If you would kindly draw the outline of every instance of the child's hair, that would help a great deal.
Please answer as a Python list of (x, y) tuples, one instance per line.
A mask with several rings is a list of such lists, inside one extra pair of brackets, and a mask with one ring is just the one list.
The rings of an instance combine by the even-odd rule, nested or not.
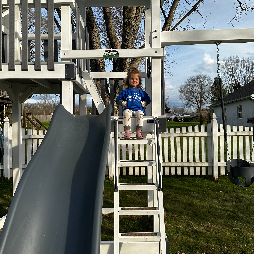
[(139, 70), (136, 68), (130, 68), (128, 72), (127, 77), (126, 84), (129, 89), (129, 80), (132, 74), (138, 74), (139, 78), (139, 85), (136, 87), (142, 89), (142, 85), (141, 76)]

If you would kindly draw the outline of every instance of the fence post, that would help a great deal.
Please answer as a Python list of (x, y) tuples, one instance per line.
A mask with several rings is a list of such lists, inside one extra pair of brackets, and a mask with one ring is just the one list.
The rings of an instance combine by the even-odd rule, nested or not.
[(9, 155), (10, 157), (9, 150), (10, 152), (9, 145), (10, 147), (10, 142), (9, 127), (10, 129), (9, 120), (7, 116), (4, 120), (4, 134), (3, 132), (4, 138), (4, 154), (3, 158), (4, 172), (4, 177), (7, 177), (9, 180), (11, 176), (10, 171), (10, 160)]
[(114, 133), (112, 132), (111, 131), (110, 138), (108, 154), (108, 173), (109, 179), (113, 179), (115, 170), (115, 163), (114, 146), (114, 141), (113, 137)]
[(216, 181), (218, 178), (218, 125), (215, 113), (213, 113), (212, 120), (212, 146), (213, 164), (213, 176)]

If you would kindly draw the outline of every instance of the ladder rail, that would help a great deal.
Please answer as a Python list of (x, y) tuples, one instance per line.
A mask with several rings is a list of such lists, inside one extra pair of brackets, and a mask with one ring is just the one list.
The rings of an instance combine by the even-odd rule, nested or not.
[(158, 189), (157, 196), (158, 200), (159, 216), (159, 232), (161, 233), (160, 252), (162, 254), (166, 254), (166, 236), (165, 227), (164, 216), (163, 197), (162, 177), (162, 172), (161, 155), (160, 142), (159, 125), (159, 121), (157, 117), (155, 117), (154, 120), (155, 127), (156, 145), (157, 165), (158, 169), (157, 171), (159, 184), (158, 185)]
[(115, 163), (114, 182), (114, 254), (118, 254), (120, 253), (119, 250), (119, 193), (118, 184), (119, 180), (118, 171), (118, 119), (116, 118), (114, 118), (114, 145), (115, 159)]
[(115, 192), (118, 191), (118, 140), (117, 142), (118, 136), (118, 119), (116, 118), (114, 118), (114, 141), (115, 163), (114, 181), (114, 190)]
[(158, 169), (158, 174), (159, 180), (158, 178), (159, 182), (158, 191), (162, 191), (162, 171), (160, 150), (159, 128), (159, 122), (157, 117), (154, 118), (155, 127), (155, 131), (157, 146), (156, 153), (157, 153)]
[(159, 208), (160, 224), (161, 241), (161, 254), (166, 254), (166, 237), (165, 226), (164, 215), (163, 198), (163, 193), (162, 191), (158, 191), (158, 196)]

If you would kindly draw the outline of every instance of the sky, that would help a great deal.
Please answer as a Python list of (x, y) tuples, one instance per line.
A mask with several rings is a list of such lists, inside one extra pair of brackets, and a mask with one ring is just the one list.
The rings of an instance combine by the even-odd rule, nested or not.
[[(170, 61), (174, 61), (170, 68), (171, 75), (167, 74), (165, 76), (166, 97), (168, 97), (170, 106), (182, 106), (183, 104), (179, 97), (178, 89), (189, 77), (201, 74), (210, 76), (213, 80), (217, 75), (217, 49), (215, 44), (211, 45), (207, 45), (170, 46), (166, 47), (167, 54), (170, 54)], [(201, 4), (199, 10), (200, 14), (194, 13), (190, 16), (191, 20), (190, 24), (194, 25), (195, 30), (228, 29), (253, 28), (253, 12), (250, 11), (240, 17), (236, 11), (237, 0), (204, 0), (204, 4)], [(235, 44), (229, 43), (231, 44), (222, 44), (219, 46), (220, 50), (220, 61), (231, 56), (236, 56), (237, 54), (240, 58), (253, 57), (254, 59), (254, 43), (239, 43)], [(242, 1), (247, 3), (254, 8), (254, 1), (244, 0)], [(236, 21), (234, 20), (230, 22), (236, 15), (240, 18)], [(202, 14), (203, 18), (199, 15)]]
[[(216, 44), (211, 45), (199, 45), (177, 46), (170, 46), (166, 47), (166, 51), (169, 56), (169, 61), (174, 63), (170, 65), (170, 69), (165, 72), (165, 88), (166, 98), (168, 98), (170, 106), (183, 106), (183, 102), (179, 99), (179, 95), (178, 91), (180, 87), (188, 78), (199, 74), (208, 75), (213, 79), (217, 76), (216, 67), (217, 69), (217, 53)], [(237, 0), (204, 0), (204, 3), (199, 6), (199, 12), (192, 13), (189, 17), (191, 20), (189, 24), (194, 26), (195, 30), (226, 29), (253, 28), (253, 21), (251, 21), (254, 13), (250, 11), (240, 16), (238, 11), (236, 10)], [(220, 44), (220, 60), (237, 55), (241, 58), (252, 57), (254, 58), (254, 43), (248, 43), (234, 44)], [(254, 0), (241, 0), (242, 3), (246, 3), (254, 8)], [(190, 8), (197, 2), (193, 0), (187, 0), (190, 4)], [(182, 23), (183, 28), (189, 23), (188, 22), (187, 20)], [(237, 19), (230, 22), (236, 15)], [(34, 99), (30, 99), (29, 102), (34, 102)], [(91, 98), (89, 98), (89, 104), (91, 104)], [(78, 96), (76, 100), (78, 103)]]

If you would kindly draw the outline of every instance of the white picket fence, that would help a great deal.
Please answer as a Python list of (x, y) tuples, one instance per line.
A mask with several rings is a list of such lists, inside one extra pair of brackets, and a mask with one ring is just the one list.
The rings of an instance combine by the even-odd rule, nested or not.
[[(42, 130), (36, 131), (38, 130), (26, 129), (22, 128), (22, 167), (23, 171), (24, 171), (27, 165), (37, 150), (43, 139), (46, 133)], [(3, 165), (1, 165), (1, 169), (3, 169), (3, 176), (8, 178), (12, 177), (12, 128), (9, 123), (9, 119), (7, 118), (6, 118), (4, 123), (3, 136), (3, 144), (4, 150), (3, 161)]]
[[(212, 122), (206, 126), (205, 125), (185, 128), (170, 129), (168, 133), (161, 133), (161, 148), (163, 175), (211, 175), (215, 178), (227, 174), (226, 165), (226, 160), (227, 156), (224, 141), (224, 133), (222, 125), (218, 126), (214, 115)], [(252, 146), (253, 142), (253, 128), (244, 127), (227, 126), (228, 144), (228, 149), (231, 159), (236, 158), (243, 159), (247, 161), (253, 161), (254, 157)], [(38, 148), (43, 139), (44, 135), (43, 131), (23, 130), (22, 145), (23, 170), (27, 165)], [(3, 164), (0, 169), (4, 169), (4, 177), (12, 177), (12, 151), (11, 147), (12, 141), (11, 128), (6, 118), (4, 129), (4, 155)], [(149, 145), (145, 145), (129, 144), (121, 147), (121, 155), (123, 160), (142, 160), (149, 159), (151, 153)], [(108, 163), (106, 173), (109, 177), (113, 177), (114, 167), (114, 160), (113, 133), (109, 149)], [(120, 175), (146, 175), (146, 167), (130, 167), (120, 169)]]

